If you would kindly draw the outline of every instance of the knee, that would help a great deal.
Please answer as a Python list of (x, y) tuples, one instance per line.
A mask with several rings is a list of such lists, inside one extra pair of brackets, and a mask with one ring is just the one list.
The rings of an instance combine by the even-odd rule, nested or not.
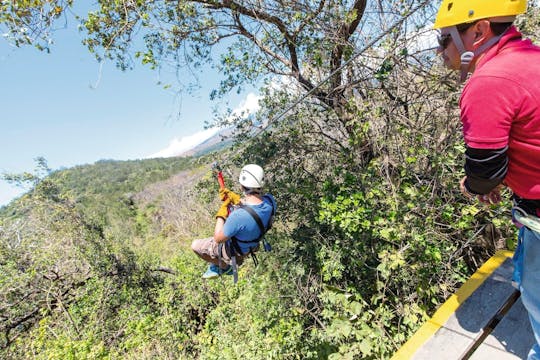
[(191, 247), (192, 251), (195, 251), (193, 252), (198, 253), (198, 251), (197, 251), (199, 248), (198, 243), (199, 245), (200, 240), (194, 240), (193, 242), (192, 240)]

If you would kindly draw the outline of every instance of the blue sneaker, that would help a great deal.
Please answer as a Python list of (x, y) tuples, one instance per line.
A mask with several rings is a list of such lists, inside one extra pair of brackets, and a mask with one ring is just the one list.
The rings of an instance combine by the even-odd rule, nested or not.
[(214, 264), (212, 264), (208, 267), (207, 271), (201, 276), (205, 279), (209, 279), (217, 277), (223, 274), (229, 275), (233, 275), (233, 271), (232, 266), (229, 265), (226, 269), (222, 269), (218, 266)]
[(208, 279), (218, 277), (220, 274), (220, 270), (221, 270), (217, 265), (213, 264), (212, 264), (208, 267), (207, 271), (201, 276), (205, 279)]
[(230, 264), (226, 269), (220, 269), (222, 274), (227, 275), (233, 275), (233, 268)]

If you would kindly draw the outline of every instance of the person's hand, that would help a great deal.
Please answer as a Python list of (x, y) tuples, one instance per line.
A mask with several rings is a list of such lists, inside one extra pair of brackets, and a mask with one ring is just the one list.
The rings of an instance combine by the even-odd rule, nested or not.
[(240, 203), (241, 199), (240, 195), (235, 193), (232, 191), (226, 188), (221, 188), (219, 191), (219, 196), (222, 201), (227, 201), (225, 200), (230, 199), (230, 202), (234, 205), (236, 205)]
[(460, 189), (463, 195), (470, 199), (471, 198), (475, 197), (482, 203), (487, 205), (496, 204), (501, 201), (501, 195), (500, 193), (503, 186), (502, 184), (496, 187), (487, 194), (474, 194), (468, 191), (465, 185), (465, 182), (467, 178), (466, 176), (461, 179), (460, 184)]
[(500, 185), (496, 187), (489, 193), (484, 195), (478, 195), (478, 200), (482, 203), (486, 204), (487, 205), (496, 204), (500, 202), (501, 200), (501, 194), (500, 194), (502, 187), (502, 185)]
[(215, 217), (218, 218), (223, 218), (224, 220), (228, 217), (229, 213), (229, 209), (228, 208), (231, 203), (231, 202), (230, 198), (228, 198), (224, 200), (221, 206), (217, 212)]
[(467, 198), (470, 199), (476, 196), (476, 194), (474, 194), (468, 191), (465, 185), (465, 183), (467, 179), (466, 175), (465, 177), (464, 176), (460, 181), (460, 190), (463, 195)]

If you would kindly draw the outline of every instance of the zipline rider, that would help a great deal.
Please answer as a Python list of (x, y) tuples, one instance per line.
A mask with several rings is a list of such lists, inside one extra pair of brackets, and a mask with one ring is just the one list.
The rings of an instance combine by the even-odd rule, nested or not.
[(236, 282), (236, 265), (241, 265), (245, 257), (251, 254), (256, 262), (255, 252), (259, 250), (260, 244), (266, 231), (270, 228), (277, 206), (274, 197), (269, 193), (263, 194), (262, 189), (264, 185), (264, 171), (259, 165), (250, 164), (243, 167), (239, 176), (239, 182), (243, 192), (244, 198), (226, 188), (220, 189), (220, 197), (223, 202), (216, 215), (216, 223), (213, 237), (192, 241), (192, 250), (200, 257), (211, 264), (202, 277), (207, 279), (217, 277), (223, 274), (230, 275), (235, 274)]
[(460, 101), (461, 118), (466, 146), (465, 161), (465, 176), (460, 183), (460, 189), (468, 198), (477, 197), (479, 201), (487, 204), (500, 202), (500, 188), (505, 185), (512, 190), (514, 203), (513, 220), (520, 227), (517, 248), (514, 257), (514, 278), (522, 295), (522, 300), (528, 312), (536, 341), (527, 359), (540, 359), (540, 130), (540, 49), (522, 36), (513, 24), (517, 15), (526, 12), (527, 0), (443, 0), (437, 15), (434, 27), (440, 30), (439, 51), (446, 67), (461, 72), (461, 80), (465, 81), (469, 73), (472, 73), (463, 90)]

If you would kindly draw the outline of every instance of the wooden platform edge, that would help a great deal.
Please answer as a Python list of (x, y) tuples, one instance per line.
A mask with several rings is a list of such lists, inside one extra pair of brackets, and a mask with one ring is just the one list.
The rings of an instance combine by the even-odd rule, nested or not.
[(415, 333), (393, 356), (390, 360), (403, 360), (410, 359), (423, 344), (441, 328), (462, 303), (507, 259), (513, 256), (513, 252), (506, 250), (499, 250), (475, 272), (456, 292), (446, 300), (430, 319), (425, 322)]

